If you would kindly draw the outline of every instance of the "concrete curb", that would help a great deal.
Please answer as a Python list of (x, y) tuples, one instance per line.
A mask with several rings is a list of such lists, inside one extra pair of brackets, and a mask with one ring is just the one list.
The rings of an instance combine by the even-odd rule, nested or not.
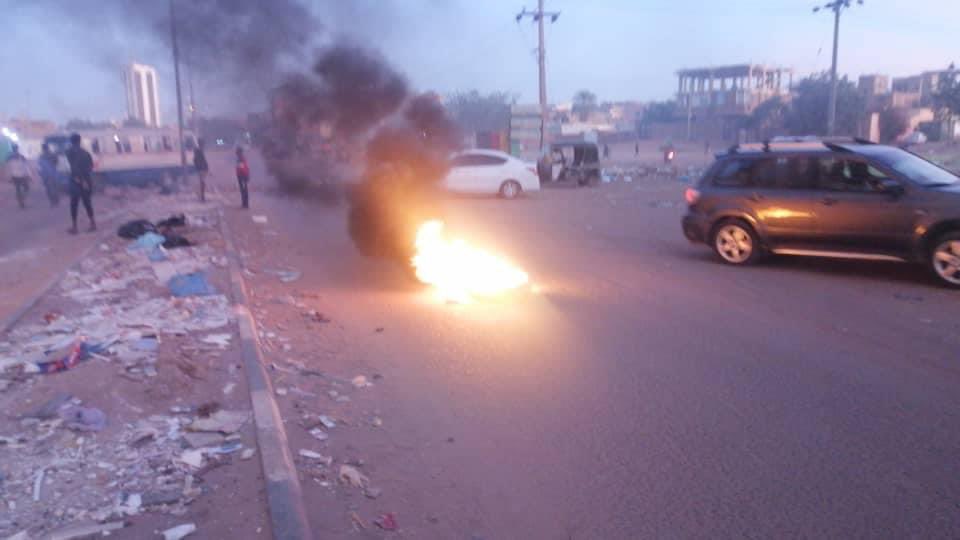
[[(17, 324), (22, 320), (24, 316), (38, 304), (40, 300), (44, 297), (65, 278), (68, 272), (76, 267), (94, 251), (103, 241), (114, 232), (111, 225), (106, 228), (100, 228), (94, 242), (86, 248), (71, 262), (61, 271), (57, 273), (40, 288), (35, 294), (30, 297), (18, 308), (0, 322), (0, 335), (5, 335)], [(107, 225), (113, 223), (116, 218), (130, 211), (126, 209), (122, 209), (101, 218), (101, 225)]]
[(234, 304), (239, 329), (241, 352), (249, 389), (263, 474), (266, 480), (266, 490), (273, 537), (277, 540), (309, 540), (313, 538), (303, 502), (302, 491), (270, 380), (263, 361), (254, 319), (247, 306), (249, 302), (241, 270), (241, 260), (236, 249), (222, 207), (219, 211), (220, 226), (226, 246)]

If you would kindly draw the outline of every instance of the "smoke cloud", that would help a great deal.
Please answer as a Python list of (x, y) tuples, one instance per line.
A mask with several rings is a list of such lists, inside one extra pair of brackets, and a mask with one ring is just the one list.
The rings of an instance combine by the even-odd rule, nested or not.
[(310, 75), (294, 75), (277, 88), (272, 95), (272, 125), (262, 145), (269, 169), (285, 190), (303, 193), (333, 176), (338, 152), (354, 155), (361, 164), (360, 184), (351, 192), (348, 230), (356, 246), (364, 254), (405, 259), (413, 248), (415, 226), (437, 214), (437, 184), (447, 172), (449, 154), (458, 147), (460, 139), (458, 131), (436, 96), (426, 94), (412, 95), (404, 78), (389, 66), (379, 54), (356, 46), (338, 45), (321, 50)]

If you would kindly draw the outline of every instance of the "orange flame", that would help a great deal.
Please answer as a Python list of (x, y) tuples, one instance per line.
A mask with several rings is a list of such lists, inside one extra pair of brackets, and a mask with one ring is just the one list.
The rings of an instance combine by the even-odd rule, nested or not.
[(412, 260), (419, 280), (434, 287), (441, 298), (447, 301), (466, 303), (476, 296), (490, 296), (523, 286), (529, 279), (527, 273), (498, 256), (471, 246), (461, 239), (450, 240), (444, 236), (444, 222), (436, 220), (424, 222), (418, 229), (415, 243), (416, 253)]

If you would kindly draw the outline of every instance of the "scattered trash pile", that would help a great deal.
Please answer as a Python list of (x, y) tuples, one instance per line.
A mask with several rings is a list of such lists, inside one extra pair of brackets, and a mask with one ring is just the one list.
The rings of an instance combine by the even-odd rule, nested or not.
[(628, 168), (616, 166), (605, 168), (601, 171), (601, 178), (604, 183), (617, 182), (630, 182), (644, 178), (648, 176), (654, 172), (655, 168), (644, 165)]
[(242, 445), (238, 431), (249, 419), (249, 412), (217, 410), (214, 403), (199, 407), (174, 407), (167, 415), (155, 415), (120, 426), (110, 441), (101, 441), (93, 434), (107, 428), (108, 418), (100, 409), (85, 407), (81, 401), (68, 395), (59, 395), (20, 418), (20, 432), (0, 437), (0, 447), (5, 455), (2, 482), (2, 490), (5, 507), (0, 520), (0, 535), (8, 535), (27, 528), (32, 535), (42, 533), (66, 539), (65, 531), (91, 529), (93, 533), (124, 527), (124, 518), (146, 511), (159, 511), (179, 516), (186, 513), (186, 507), (207, 490), (203, 480), (206, 474), (237, 459), (250, 459), (255, 451)]
[[(188, 226), (214, 233), (215, 217), (179, 215), (155, 224), (142, 220), (125, 224), (117, 233), (131, 242), (124, 246), (115, 240), (103, 244), (63, 278), (57, 296), (40, 304), (47, 313), (29, 317), (0, 340), (0, 399), (8, 418), (0, 421), (0, 538), (77, 537), (102, 534), (125, 526), (125, 518), (149, 510), (180, 516), (191, 502), (210, 489), (204, 484), (204, 475), (237, 459), (250, 459), (255, 452), (241, 443), (240, 429), (251, 419), (248, 411), (223, 409), (218, 402), (177, 405), (166, 409), (151, 402), (128, 403), (122, 396), (142, 395), (152, 379), (172, 370), (192, 376), (191, 356), (210, 358), (229, 346), (234, 333), (230, 302), (208, 280), (209, 269), (226, 265), (226, 261), (211, 245), (196, 245), (172, 230)], [(32, 410), (21, 412), (45, 377), (67, 377), (73, 392), (87, 392), (103, 382), (83, 377), (101, 378), (115, 374), (118, 382), (109, 381), (110, 396), (87, 398), (87, 403), (64, 391)], [(187, 522), (163, 533), (166, 538), (181, 538), (196, 528)], [(176, 340), (172, 355), (159, 356), (165, 340)], [(118, 394), (123, 407), (109, 407)], [(132, 388), (121, 383), (141, 383)]]
[(681, 182), (690, 183), (701, 177), (704, 171), (702, 167), (691, 165), (683, 170), (673, 166), (661, 166), (640, 165), (633, 167), (611, 167), (605, 168), (600, 172), (603, 183), (620, 182), (631, 182), (651, 177), (655, 179), (675, 179)]
[[(46, 313), (43, 323), (19, 326), (10, 332), (5, 342), (0, 342), (0, 374), (6, 379), (17, 369), (21, 374), (52, 373), (69, 369), (84, 361), (94, 358), (121, 363), (127, 371), (152, 376), (161, 334), (184, 335), (190, 332), (212, 330), (226, 326), (231, 320), (229, 301), (209, 283), (205, 269), (212, 265), (226, 265), (208, 246), (196, 246), (188, 250), (168, 251), (158, 244), (149, 249), (162, 249), (163, 259), (143, 254), (144, 238), (159, 235), (147, 230), (125, 250), (112, 250), (108, 244), (100, 245), (100, 253), (80, 263), (79, 269), (70, 270), (60, 284), (61, 295), (81, 306), (76, 314), (69, 316), (58, 313)], [(157, 283), (166, 287), (169, 295), (157, 290)]]

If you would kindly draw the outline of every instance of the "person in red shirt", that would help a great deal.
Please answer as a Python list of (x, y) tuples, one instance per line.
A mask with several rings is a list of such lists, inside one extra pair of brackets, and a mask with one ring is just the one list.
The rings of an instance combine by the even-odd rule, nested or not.
[(237, 159), (236, 166), (236, 174), (241, 194), (242, 204), (242, 208), (246, 209), (249, 208), (249, 204), (248, 185), (250, 177), (250, 171), (248, 163), (245, 157), (244, 152), (242, 147), (237, 147), (236, 152)]

